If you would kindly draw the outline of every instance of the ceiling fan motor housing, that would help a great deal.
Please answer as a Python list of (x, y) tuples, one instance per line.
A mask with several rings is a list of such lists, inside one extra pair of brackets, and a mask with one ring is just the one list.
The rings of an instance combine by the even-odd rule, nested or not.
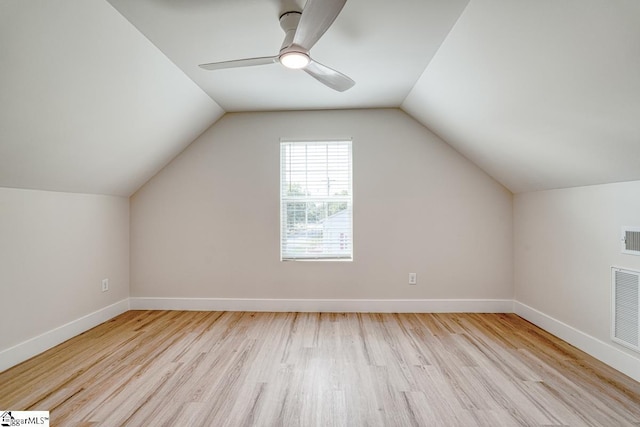
[(279, 22), (281, 27), (285, 33), (285, 37), (281, 47), (281, 52), (288, 47), (292, 45), (294, 36), (300, 20), (301, 12), (295, 11), (289, 11), (291, 12), (286, 12), (280, 16)]
[(285, 32), (285, 37), (280, 50), (279, 56), (279, 60), (281, 64), (288, 68), (295, 69), (300, 69), (306, 67), (311, 60), (307, 50), (293, 43), (293, 41), (301, 16), (301, 12), (295, 11), (291, 11), (285, 13), (280, 16), (280, 23), (281, 27)]

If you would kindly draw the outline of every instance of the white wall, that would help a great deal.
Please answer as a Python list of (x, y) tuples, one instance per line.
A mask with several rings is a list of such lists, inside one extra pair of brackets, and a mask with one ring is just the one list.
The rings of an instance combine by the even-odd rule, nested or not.
[(514, 224), (515, 300), (528, 306), (591, 337), (613, 346), (639, 359), (639, 355), (611, 342), (610, 338), (611, 292), (611, 266), (617, 266), (640, 270), (640, 257), (621, 253), (620, 235), (622, 226), (640, 226), (640, 181), (519, 194), (514, 197)]
[[(2, 304), (0, 327), (0, 352), (111, 305), (128, 297), (129, 289), (129, 202), (127, 198), (4, 188), (0, 188), (0, 292)], [(101, 293), (102, 278), (110, 278), (110, 291)]]
[[(131, 198), (131, 297), (374, 299), (415, 298), (452, 299), (509, 299), (513, 298), (512, 241), (512, 194), (403, 112), (394, 110), (369, 110), (227, 114)], [(353, 138), (354, 198), (354, 262), (284, 262), (279, 261), (279, 138), (312, 139)], [(418, 286), (407, 285), (408, 272), (418, 272)]]

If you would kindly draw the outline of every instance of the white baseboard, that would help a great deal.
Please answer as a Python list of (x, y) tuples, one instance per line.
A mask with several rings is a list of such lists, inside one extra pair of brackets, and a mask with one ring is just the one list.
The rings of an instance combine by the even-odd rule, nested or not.
[(129, 300), (128, 298), (103, 308), (66, 324), (44, 333), (7, 349), (0, 351), (0, 372), (18, 364), (57, 345), (129, 310)]
[(496, 313), (513, 312), (513, 300), (390, 300), (368, 299), (245, 299), (219, 298), (154, 298), (132, 297), (130, 301), (131, 310), (181, 310), (204, 311), (255, 311), (288, 312), (388, 312), (408, 313), (412, 312), (423, 313), (452, 312), (485, 313)]
[(620, 348), (591, 336), (520, 302), (514, 300), (514, 313), (574, 346), (635, 380), (640, 382), (640, 358), (632, 356)]

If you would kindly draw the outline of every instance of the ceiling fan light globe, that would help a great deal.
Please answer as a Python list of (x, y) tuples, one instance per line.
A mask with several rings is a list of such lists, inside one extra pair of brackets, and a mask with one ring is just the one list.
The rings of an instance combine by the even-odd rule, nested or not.
[(287, 52), (280, 56), (280, 60), (281, 64), (287, 68), (294, 69), (301, 69), (307, 66), (310, 62), (310, 58), (307, 54), (300, 52)]

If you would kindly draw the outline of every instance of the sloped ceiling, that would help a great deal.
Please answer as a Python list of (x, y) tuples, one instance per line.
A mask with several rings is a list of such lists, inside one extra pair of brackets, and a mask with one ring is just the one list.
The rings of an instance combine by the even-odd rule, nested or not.
[(338, 19), (311, 52), (314, 58), (351, 76), (357, 85), (343, 94), (329, 90), (303, 73), (284, 69), (277, 65), (211, 72), (199, 69), (196, 64), (243, 57), (275, 54), (284, 36), (276, 19), (283, 10), (302, 7), (304, 0), (94, 0), (3, 0), (0, 4), (0, 186), (129, 196), (226, 111), (401, 107), (514, 192), (566, 187), (640, 179), (640, 3), (635, 0), (379, 0), (349, 0)]
[(515, 193), (640, 179), (640, 2), (633, 0), (574, 0), (552, 1), (472, 0), (402, 106), (408, 112)]
[(0, 186), (129, 196), (218, 118), (224, 111), (125, 19), (104, 0), (1, 0), (0, 6)]

